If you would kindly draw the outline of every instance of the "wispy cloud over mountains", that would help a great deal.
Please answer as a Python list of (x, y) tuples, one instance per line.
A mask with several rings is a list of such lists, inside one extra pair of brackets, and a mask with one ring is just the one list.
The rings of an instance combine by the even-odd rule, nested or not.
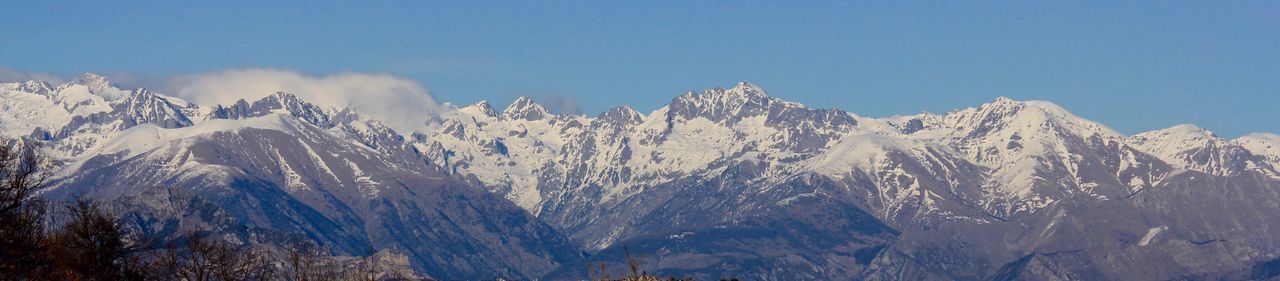
[(374, 74), (351, 72), (326, 75), (311, 75), (289, 70), (262, 68), (226, 70), (197, 74), (176, 76), (169, 79), (169, 90), (171, 94), (200, 104), (231, 104), (240, 99), (252, 100), (280, 91), (286, 91), (319, 105), (340, 108), (350, 108), (376, 119), (383, 120), (388, 126), (405, 132), (424, 129), (429, 119), (448, 108), (436, 100), (425, 87), (415, 81), (388, 74)]

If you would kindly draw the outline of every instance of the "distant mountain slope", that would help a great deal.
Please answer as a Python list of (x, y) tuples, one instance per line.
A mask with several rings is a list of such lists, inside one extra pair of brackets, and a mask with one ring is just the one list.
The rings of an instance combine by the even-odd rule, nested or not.
[[(504, 200), (459, 183), (409, 157), (376, 153), (367, 147), (336, 137), (329, 131), (287, 115), (271, 114), (239, 120), (210, 120), (199, 125), (174, 130), (142, 125), (125, 131), (97, 155), (84, 161), (76, 172), (58, 182), (57, 187), (44, 195), (53, 198), (84, 196), (108, 200), (144, 194), (151, 187), (180, 187), (213, 204), (241, 225), (206, 225), (210, 227), (247, 227), (281, 233), (303, 235), (339, 253), (369, 254), (370, 249), (392, 248), (406, 252), (426, 273), (441, 278), (491, 278), (496, 277), (533, 278), (564, 261), (574, 261), (579, 252), (553, 229)], [(171, 229), (201, 229), (201, 221), (181, 218)], [(250, 235), (242, 238), (257, 243), (273, 242)]]
[[(671, 258), (723, 250), (754, 258), (699, 256), (708, 264), (751, 264), (767, 268), (787, 268), (784, 274), (771, 274), (750, 269), (702, 268), (655, 262), (673, 272), (700, 272), (714, 279), (716, 270), (751, 273), (776, 279), (876, 277), (897, 262), (896, 253), (921, 251), (907, 242), (936, 231), (960, 226), (971, 235), (1020, 224), (1024, 229), (1013, 233), (1028, 233), (1057, 227), (1039, 219), (1056, 206), (1110, 202), (1119, 213), (1146, 213), (1132, 198), (1160, 197), (1153, 190), (1191, 179), (1176, 177), (1189, 171), (1215, 178), (1259, 175), (1240, 188), (1264, 188), (1275, 183), (1274, 160), (1265, 160), (1268, 139), (1259, 137), (1220, 142), (1232, 149), (1214, 149), (1215, 142), (1193, 145), (1216, 162), (1202, 166), (1173, 161), (1139, 136), (1127, 137), (1045, 101), (1024, 102), (1001, 98), (982, 106), (945, 113), (874, 119), (834, 110), (817, 110), (771, 97), (754, 85), (744, 83), (730, 89), (715, 89), (680, 96), (647, 116), (623, 106), (594, 117), (548, 115), (524, 98), (503, 113), (496, 113), (484, 103), (462, 108), (440, 132), (418, 145), (430, 155), (449, 155), (431, 161), (456, 173), (471, 176), (568, 232), (574, 240), (609, 257), (627, 245), (661, 245), (655, 237), (688, 235), (703, 238), (718, 230), (697, 230), (698, 225), (733, 230), (732, 222), (747, 220), (789, 220), (763, 211), (772, 208), (790, 209), (795, 200), (817, 200), (809, 206), (853, 205), (904, 234), (897, 242), (864, 244), (849, 249), (885, 249), (874, 265), (869, 259), (856, 270), (833, 271), (811, 250), (787, 249), (803, 262), (775, 263), (763, 252), (723, 248), (724, 241), (657, 247), (643, 253)], [(1004, 247), (982, 246), (969, 253), (922, 251), (942, 258), (895, 265), (921, 266), (916, 271), (944, 279), (990, 278), (1001, 265), (1038, 250), (1028, 243)], [(817, 242), (832, 237), (857, 237), (867, 233), (814, 231), (785, 238)], [(824, 225), (860, 221), (857, 212), (836, 212)], [(950, 259), (989, 260), (985, 263), (939, 265)], [(1257, 261), (1248, 259), (1226, 259), (1237, 265)], [(1252, 149), (1230, 143), (1251, 141)], [(1229, 174), (1216, 167), (1237, 167)], [(1276, 256), (1266, 248), (1250, 248)]]
[[(64, 122), (30, 122), (20, 125), (38, 132), (60, 131), (39, 136), (63, 169), (53, 188), (41, 194), (47, 198), (67, 199), (83, 196), (135, 207), (129, 216), (136, 227), (152, 237), (175, 237), (188, 230), (221, 230), (242, 243), (279, 243), (288, 239), (309, 239), (339, 254), (370, 254), (373, 249), (391, 248), (406, 253), (420, 270), (438, 278), (535, 278), (565, 263), (580, 259), (580, 251), (556, 231), (507, 201), (466, 185), (424, 163), (414, 151), (404, 149), (402, 137), (373, 120), (362, 120), (352, 112), (322, 109), (285, 93), (277, 93), (256, 101), (207, 109), (139, 88), (113, 100), (91, 95), (81, 106), (106, 105), (87, 115), (75, 115)], [(30, 103), (54, 106), (41, 114), (61, 116), (68, 103), (56, 98), (84, 87), (80, 80), (51, 91), (8, 91), (7, 96), (26, 96)], [(79, 109), (66, 109), (69, 115)]]
[(835, 109), (817, 109), (775, 98), (751, 83), (682, 94), (648, 114), (623, 105), (595, 116), (553, 114), (530, 98), (520, 98), (500, 112), (486, 102), (453, 108), (426, 132), (398, 132), (351, 109), (316, 106), (287, 92), (265, 93), (263, 98), (226, 105), (198, 105), (143, 89), (121, 91), (101, 76), (90, 74), (59, 87), (40, 82), (0, 84), (0, 133), (42, 141), (59, 169), (57, 184), (42, 195), (51, 198), (86, 196), (114, 201), (134, 211), (133, 222), (151, 236), (168, 236), (185, 229), (212, 228), (248, 243), (274, 243), (289, 239), (314, 240), (340, 253), (366, 253), (371, 247), (403, 250), (424, 273), (441, 278), (584, 278), (586, 260), (610, 262), (610, 268), (624, 269), (625, 252), (644, 257), (643, 266), (652, 272), (712, 279), (730, 275), (768, 280), (823, 279), (1094, 280), (1252, 278), (1267, 275), (1267, 263), (1280, 258), (1280, 237), (1270, 229), (1280, 225), (1280, 137), (1264, 132), (1228, 141), (1190, 124), (1127, 137), (1048, 102), (997, 99), (989, 103), (942, 114), (868, 118)]

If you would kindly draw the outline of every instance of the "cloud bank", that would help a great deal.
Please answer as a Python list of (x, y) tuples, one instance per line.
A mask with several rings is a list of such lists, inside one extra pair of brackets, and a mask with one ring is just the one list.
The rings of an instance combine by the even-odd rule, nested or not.
[(545, 96), (535, 97), (535, 101), (552, 113), (559, 114), (571, 114), (575, 115), (582, 114), (582, 110), (576, 101), (568, 97), (556, 95), (549, 95)]
[(1, 67), (0, 68), (0, 82), (15, 82), (38, 81), (42, 81), (54, 84), (59, 84), (70, 80), (65, 77), (57, 75), (45, 73), (27, 72)]
[(290, 70), (255, 68), (217, 71), (208, 73), (176, 76), (168, 79), (166, 93), (203, 105), (231, 104), (241, 99), (253, 101), (279, 91), (290, 92), (307, 101), (323, 106), (340, 108), (350, 107), (362, 115), (378, 120), (403, 133), (426, 130), (431, 122), (451, 108), (437, 101), (422, 85), (415, 81), (387, 74), (371, 74), (350, 72), (319, 76), (310, 75)]

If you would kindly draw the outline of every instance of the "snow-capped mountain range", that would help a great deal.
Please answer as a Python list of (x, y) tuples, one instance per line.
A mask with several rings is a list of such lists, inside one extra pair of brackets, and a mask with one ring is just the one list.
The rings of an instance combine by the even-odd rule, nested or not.
[[(520, 98), (500, 112), (484, 101), (445, 112), (430, 132), (398, 132), (351, 109), (317, 106), (286, 92), (264, 93), (261, 99), (225, 105), (199, 105), (144, 89), (120, 90), (100, 75), (89, 74), (57, 87), (44, 82), (0, 83), (0, 131), (7, 137), (40, 142), (56, 166), (57, 180), (43, 195), (57, 199), (84, 195), (118, 201), (138, 212), (139, 227), (154, 235), (172, 235), (176, 229), (216, 227), (248, 243), (270, 243), (269, 237), (300, 235), (344, 253), (360, 253), (372, 247), (403, 249), (423, 272), (442, 278), (582, 278), (584, 259), (617, 262), (621, 246), (644, 255), (653, 271), (709, 277), (730, 273), (766, 279), (985, 279), (998, 278), (1129, 279), (1236, 276), (1280, 257), (1280, 234), (1269, 229), (1280, 224), (1280, 159), (1280, 136), (1264, 132), (1227, 140), (1192, 124), (1127, 136), (1045, 101), (1016, 101), (1005, 98), (949, 113), (870, 118), (836, 109), (817, 109), (775, 98), (751, 83), (686, 93), (648, 114), (624, 105), (594, 116), (553, 114), (530, 98)], [(189, 194), (182, 208), (169, 203), (157, 186)], [(1137, 270), (1122, 265), (1127, 262), (1160, 262), (1170, 270)], [(1216, 200), (1257, 207), (1246, 212), (1207, 204)], [(1200, 254), (1213, 262), (1176, 260), (1176, 254)], [(1151, 244), (1164, 244), (1167, 251), (1148, 250)], [(1213, 249), (1194, 248), (1221, 240)], [(1112, 222), (1095, 230), (1084, 225)]]

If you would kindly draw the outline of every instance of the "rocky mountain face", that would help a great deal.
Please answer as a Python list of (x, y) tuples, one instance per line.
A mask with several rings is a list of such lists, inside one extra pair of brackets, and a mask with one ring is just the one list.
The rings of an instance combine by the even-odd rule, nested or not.
[[(813, 109), (772, 98), (754, 85), (744, 83), (732, 88), (685, 94), (647, 115), (623, 106), (594, 117), (551, 116), (522, 100), (499, 114), (483, 103), (461, 108), (444, 129), (418, 145), (435, 157), (431, 162), (472, 178), (564, 230), (572, 239), (596, 253), (592, 260), (621, 261), (623, 249), (649, 258), (655, 271), (711, 278), (731, 274), (769, 279), (1045, 279), (1147, 279), (1150, 269), (1133, 269), (1129, 261), (1180, 269), (1162, 272), (1166, 278), (1192, 278), (1251, 272), (1254, 265), (1276, 258), (1275, 239), (1239, 225), (1218, 224), (1218, 219), (1274, 225), (1275, 162), (1274, 135), (1256, 135), (1235, 140), (1182, 136), (1154, 139), (1148, 133), (1127, 137), (1047, 102), (1000, 99), (977, 107), (945, 113), (872, 119), (836, 110)], [(1234, 200), (1250, 201), (1259, 212), (1228, 212), (1205, 204), (1215, 201), (1225, 204)], [(1240, 238), (1240, 243), (1213, 250), (1197, 248), (1211, 237)], [(555, 277), (583, 276), (585, 269), (562, 268)], [(1172, 238), (1174, 227), (1207, 236)], [(1213, 261), (1178, 260), (1186, 253), (1200, 254)], [(1231, 198), (1238, 195), (1258, 193), (1255, 198)], [(1179, 250), (1143, 250), (1173, 247)]]
[[(381, 249), (391, 249), (407, 256), (419, 271), (442, 279), (536, 278), (566, 262), (581, 260), (581, 251), (556, 230), (506, 200), (469, 185), (425, 163), (398, 134), (375, 121), (362, 119), (351, 111), (322, 109), (286, 93), (275, 93), (254, 102), (204, 108), (139, 88), (115, 100), (93, 99), (88, 105), (104, 104), (102, 111), (74, 116), (59, 126), (37, 127), (34, 132), (57, 131), (62, 133), (40, 135), (61, 169), (53, 187), (40, 195), (53, 199), (92, 198), (125, 206), (127, 221), (149, 239), (181, 236), (186, 231), (212, 231), (233, 242), (270, 244), (298, 240), (312, 241), (339, 255), (370, 255)], [(54, 96), (60, 92), (9, 91), (5, 95), (22, 96), (36, 101), (42, 93)], [(73, 82), (58, 89), (75, 89), (83, 86)], [(56, 106), (66, 106), (51, 98), (45, 101)]]
[(0, 84), (0, 127), (6, 135), (41, 140), (59, 167), (57, 184), (41, 195), (51, 198), (91, 197), (111, 200), (131, 212), (128, 218), (147, 236), (167, 237), (186, 229), (212, 229), (242, 243), (272, 243), (300, 239), (315, 241), (340, 254), (366, 254), (378, 248), (403, 251), (418, 270), (439, 278), (585, 278), (587, 262), (603, 262), (620, 274), (630, 253), (650, 273), (713, 279), (730, 276), (767, 280), (825, 279), (908, 280), (1132, 280), (1269, 278), (1280, 272), (1280, 235), (1271, 229), (1280, 224), (1280, 137), (1262, 132), (1229, 141), (1190, 124), (1128, 137), (1047, 102), (1000, 99), (976, 107), (939, 114), (868, 118), (835, 109), (816, 109), (774, 98), (752, 83), (683, 94), (648, 114), (623, 105), (595, 116), (554, 115), (531, 99), (522, 97), (500, 112), (484, 101), (442, 114), (431, 132), (397, 132), (350, 109), (320, 107), (283, 92), (229, 105), (197, 105), (145, 90), (120, 91), (100, 76), (90, 75), (59, 87), (40, 82)]

